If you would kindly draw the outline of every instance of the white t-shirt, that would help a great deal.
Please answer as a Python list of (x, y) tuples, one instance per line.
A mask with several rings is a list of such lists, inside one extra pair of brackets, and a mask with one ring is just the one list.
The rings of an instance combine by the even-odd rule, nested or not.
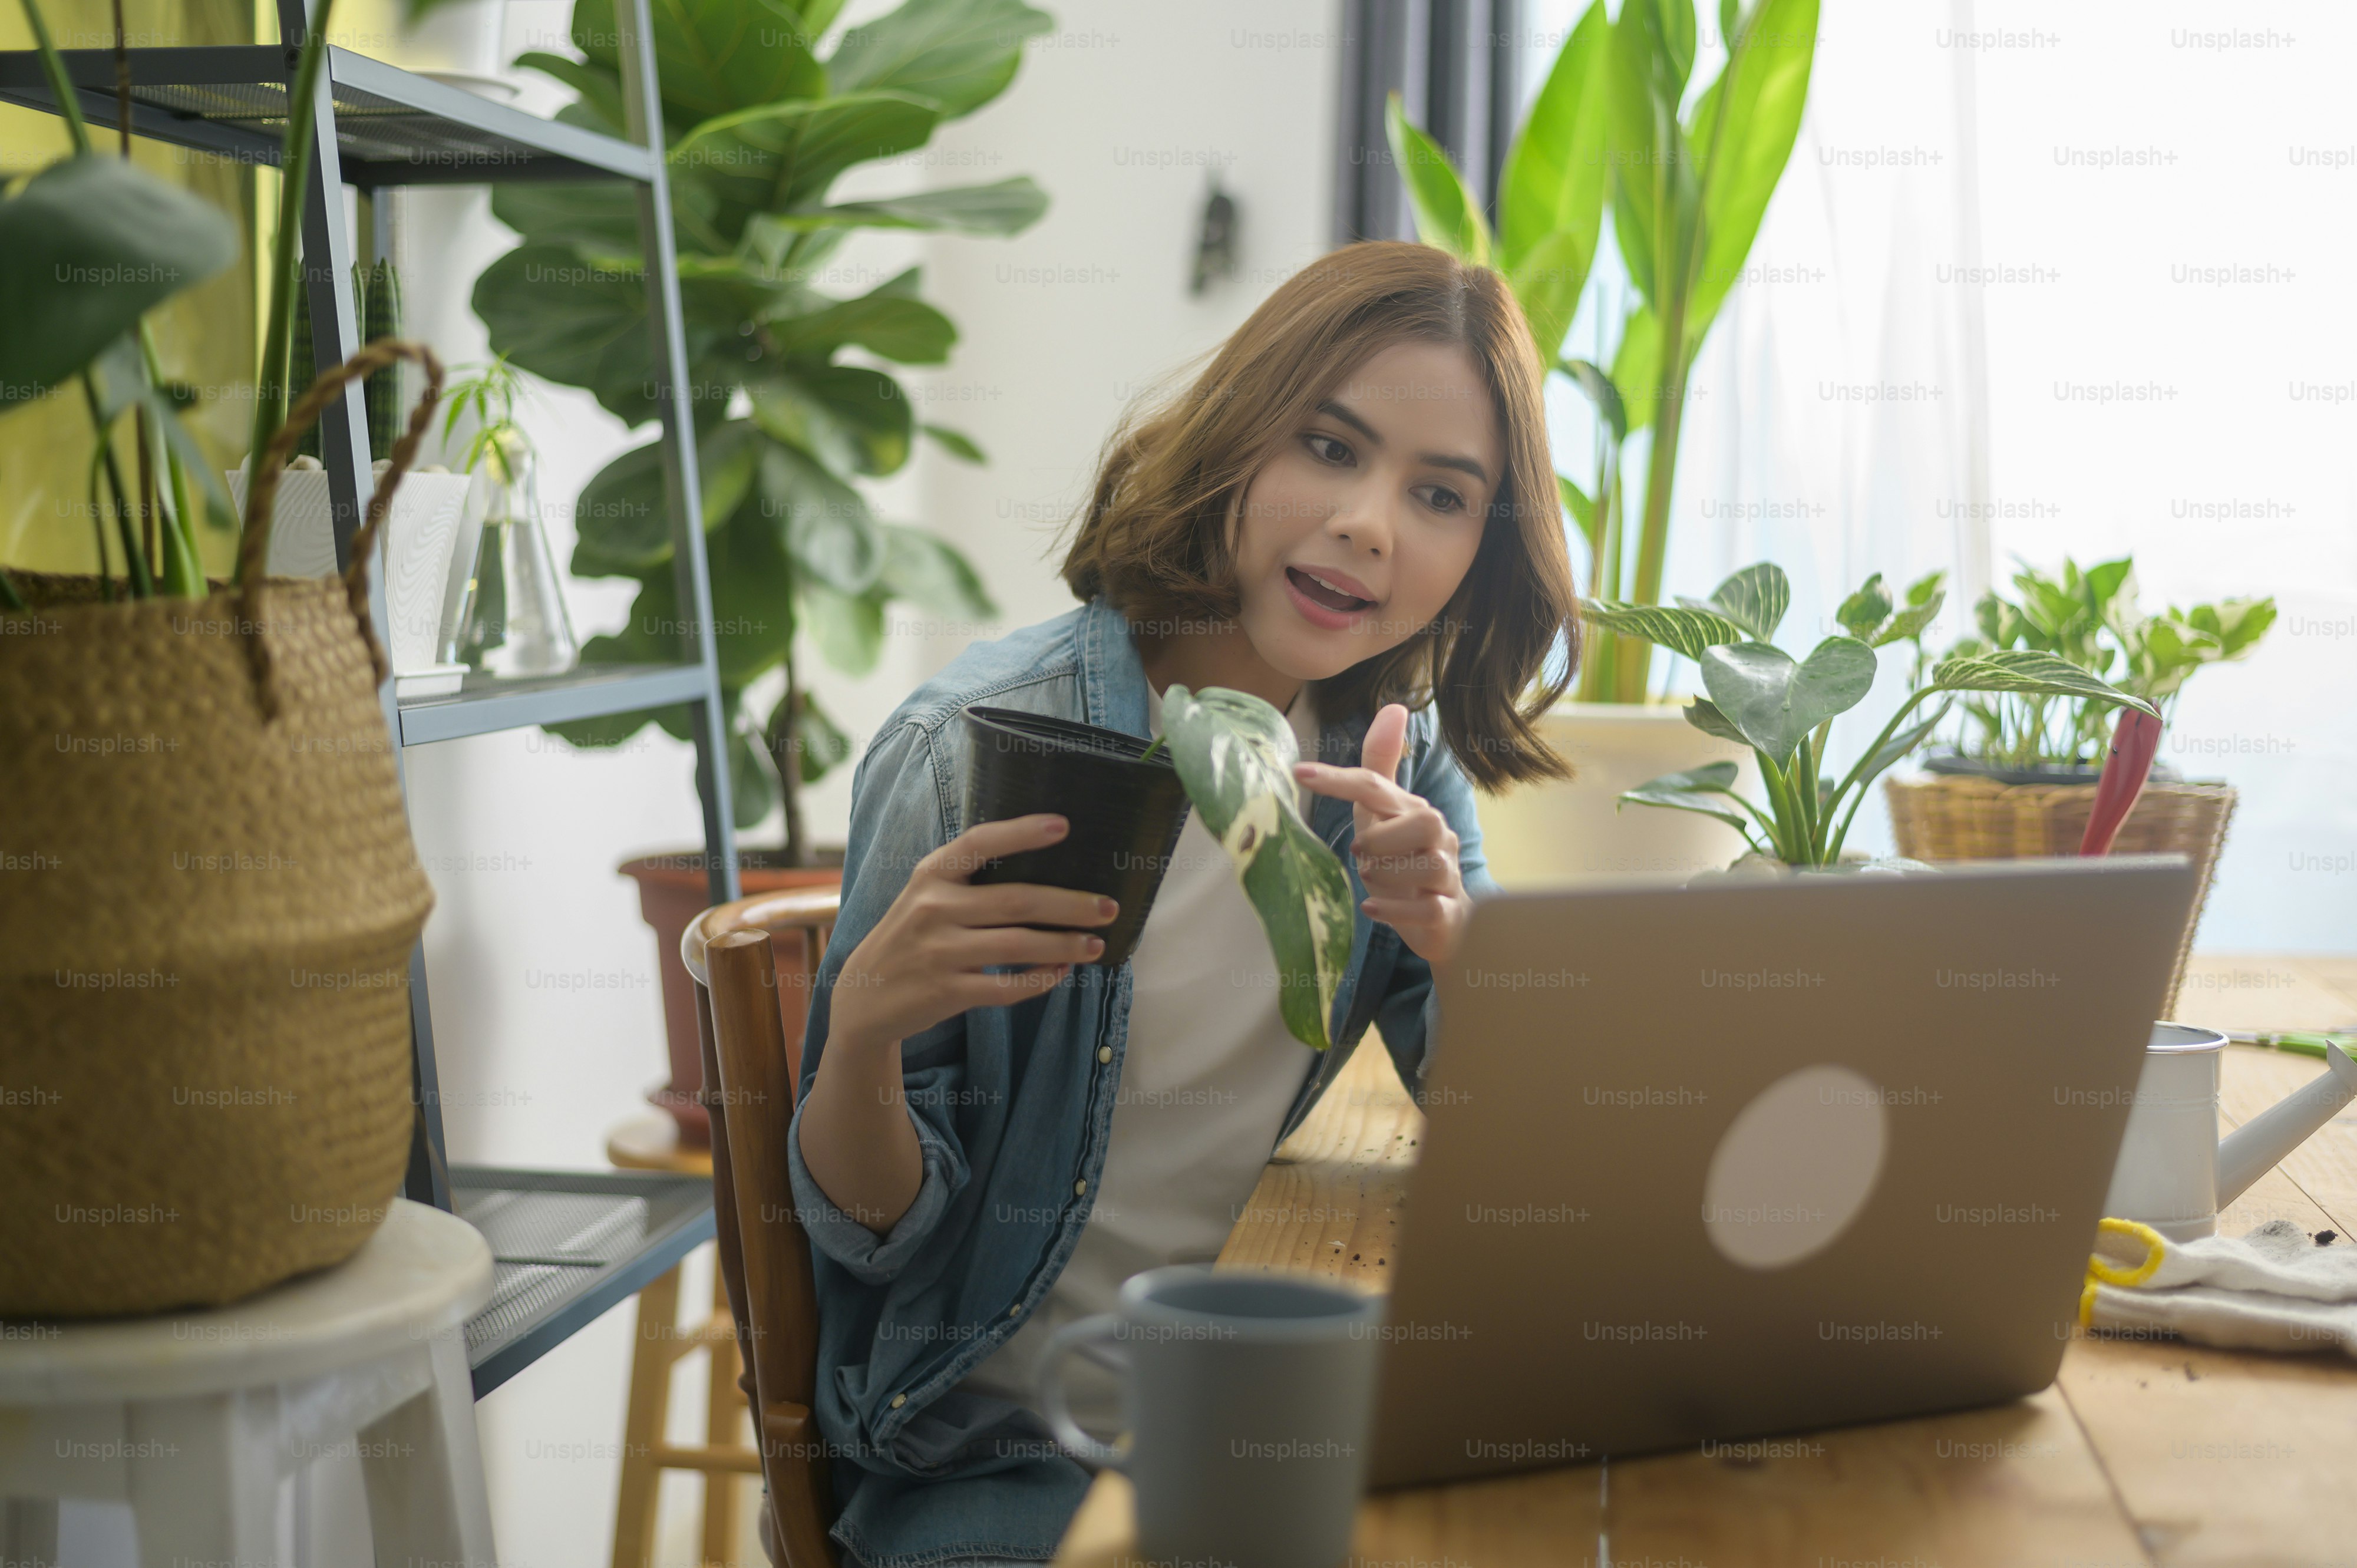
[[(1314, 1057), (1286, 1031), (1279, 1013), (1277, 974), (1265, 935), (1222, 846), (1191, 811), (1132, 958), (1132, 996), (1125, 1049), (1105, 1161), (1088, 1225), (1049, 1294), (1017, 1332), (960, 1385), (1038, 1409), (1034, 1368), (1050, 1336), (1071, 1321), (1115, 1309), (1120, 1285), (1136, 1273), (1168, 1264), (1213, 1261), (1253, 1192)], [(1082, 1354), (1068, 1359), (1063, 1380), (1076, 1421), (1108, 1442), (1121, 1427), (1118, 1377)], [(1286, 713), (1301, 756), (1317, 757), (1317, 724), (1306, 685)], [(1161, 735), (1161, 700), (1149, 685), (1149, 733)]]

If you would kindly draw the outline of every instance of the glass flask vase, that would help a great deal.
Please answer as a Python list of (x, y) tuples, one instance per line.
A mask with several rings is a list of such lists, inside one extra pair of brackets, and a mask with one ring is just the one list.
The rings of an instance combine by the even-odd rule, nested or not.
[(459, 660), (472, 669), (500, 677), (543, 676), (566, 672), (577, 662), (578, 650), (539, 508), (534, 456), (519, 439), (497, 442), (487, 461), (489, 493), (474, 572), (457, 649)]

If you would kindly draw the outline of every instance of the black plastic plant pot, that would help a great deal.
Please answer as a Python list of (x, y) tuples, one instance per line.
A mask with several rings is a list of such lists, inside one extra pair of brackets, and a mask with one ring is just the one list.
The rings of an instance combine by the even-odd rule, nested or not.
[(1114, 968), (1132, 955), (1184, 826), (1190, 803), (1167, 749), (1145, 758), (1149, 741), (1117, 731), (1021, 711), (979, 706), (963, 710), (973, 756), (963, 799), (966, 825), (1049, 811), (1066, 817), (1071, 830), (1059, 843), (984, 864), (969, 879), (974, 884), (1028, 883), (1081, 890), (1113, 897), (1121, 909), (1112, 925), (1093, 929), (1106, 942), (1097, 963)]

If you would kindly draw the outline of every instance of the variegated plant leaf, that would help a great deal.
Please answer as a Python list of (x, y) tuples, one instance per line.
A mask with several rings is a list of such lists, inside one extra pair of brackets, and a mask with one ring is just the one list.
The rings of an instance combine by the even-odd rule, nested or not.
[(1708, 605), (1761, 642), (1770, 641), (1790, 604), (1790, 586), (1785, 573), (1772, 563), (1760, 562), (1740, 570), (1724, 580), (1711, 594)]
[(1738, 769), (1733, 761), (1718, 761), (1692, 769), (1658, 777), (1620, 793), (1616, 803), (1616, 811), (1631, 803), (1685, 811), (1711, 816), (1749, 833), (1746, 820), (1723, 799), (1731, 795)]
[(1581, 601), (1582, 613), (1592, 625), (1641, 638), (1697, 660), (1707, 647), (1740, 642), (1745, 636), (1744, 628), (1713, 609), (1695, 607), (1674, 607), (1586, 599)]
[(1985, 653), (1948, 658), (1932, 670), (1932, 683), (1934, 690), (2007, 693), (2085, 698), (2119, 703), (2158, 716), (2152, 704), (2115, 688), (2090, 672), (2053, 654), (2024, 649), (1998, 649)]
[(1195, 810), (1228, 854), (1270, 943), (1278, 972), (1280, 1013), (1292, 1036), (1319, 1051), (1329, 1045), (1327, 1022), (1351, 954), (1354, 916), (1349, 879), (1338, 857), (1316, 837), (1298, 811), (1293, 769), (1298, 758), (1291, 726), (1274, 706), (1248, 693), (1215, 687), (1195, 693), (1174, 683), (1163, 693), (1163, 728), (1175, 764)]

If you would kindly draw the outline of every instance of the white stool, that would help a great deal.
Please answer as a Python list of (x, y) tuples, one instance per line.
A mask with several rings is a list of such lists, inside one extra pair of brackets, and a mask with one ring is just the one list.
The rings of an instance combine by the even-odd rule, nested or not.
[(491, 1568), (495, 1562), (463, 1327), (491, 1293), (492, 1256), (481, 1235), (459, 1218), (398, 1199), (379, 1231), (348, 1262), (224, 1308), (129, 1320), (9, 1326), (0, 1343), (0, 1544), (29, 1563), (53, 1561), (59, 1498), (129, 1501), (135, 1512), (141, 1563), (147, 1568), (201, 1563), (259, 1565), (276, 1562), (277, 1483), (332, 1444), (353, 1439), (361, 1460), (377, 1562)]

